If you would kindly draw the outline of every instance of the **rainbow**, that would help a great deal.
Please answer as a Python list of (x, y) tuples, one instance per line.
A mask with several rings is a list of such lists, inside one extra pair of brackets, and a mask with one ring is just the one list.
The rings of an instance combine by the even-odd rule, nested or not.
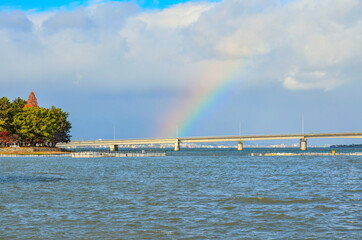
[[(243, 63), (239, 61), (227, 64), (227, 66), (215, 72), (209, 67), (206, 71), (199, 84), (193, 85), (189, 92), (188, 97), (176, 107), (166, 119), (161, 130), (161, 131), (157, 133), (164, 137), (179, 137), (192, 136), (195, 128), (201, 125), (206, 116), (226, 97), (236, 82), (243, 68)], [(213, 75), (207, 76), (211, 71)]]

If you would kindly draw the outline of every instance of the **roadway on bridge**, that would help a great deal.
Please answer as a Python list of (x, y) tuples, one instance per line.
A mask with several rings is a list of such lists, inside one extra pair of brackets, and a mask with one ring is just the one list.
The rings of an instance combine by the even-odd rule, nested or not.
[(352, 132), (348, 133), (320, 133), (298, 134), (285, 134), (263, 135), (230, 136), (220, 136), (198, 137), (167, 138), (156, 138), (134, 139), (103, 140), (92, 140), (76, 141), (72, 141), (68, 143), (61, 143), (56, 145), (59, 147), (67, 147), (90, 146), (94, 146), (107, 145), (111, 146), (122, 145), (155, 144), (175, 144), (175, 147), (181, 143), (195, 143), (218, 142), (238, 142), (239, 146), (244, 141), (272, 140), (297, 139), (301, 140), (301, 146), (304, 140), (305, 144), (307, 139), (324, 138), (362, 138), (362, 132)]

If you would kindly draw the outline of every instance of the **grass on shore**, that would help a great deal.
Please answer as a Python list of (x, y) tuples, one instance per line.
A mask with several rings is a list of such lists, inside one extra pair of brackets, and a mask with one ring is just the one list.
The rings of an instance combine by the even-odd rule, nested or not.
[(25, 150), (25, 149), (29, 149), (31, 147), (26, 147), (12, 148), (12, 151), (2, 151), (2, 149), (9, 149), (9, 147), (0, 147), (0, 154), (3, 155), (61, 155), (68, 154), (72, 151), (61, 149), (59, 147), (59, 151), (55, 150), (53, 149), (55, 148), (49, 149), (48, 149), (45, 147), (33, 147), (38, 150), (33, 152)]
[(15, 152), (11, 153), (7, 152), (1, 152), (0, 150), (0, 155), (60, 155), (69, 154), (69, 152), (31, 152), (25, 153)]

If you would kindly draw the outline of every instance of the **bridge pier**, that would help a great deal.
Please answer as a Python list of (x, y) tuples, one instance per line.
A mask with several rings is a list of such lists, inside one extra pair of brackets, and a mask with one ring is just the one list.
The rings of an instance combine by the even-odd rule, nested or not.
[(237, 149), (238, 151), (242, 151), (243, 149), (243, 143), (240, 139), (240, 141), (238, 141)]
[(118, 145), (110, 145), (110, 151), (118, 151)]
[(302, 138), (301, 140), (300, 138), (300, 150), (302, 151), (306, 151), (307, 149), (307, 139), (306, 138)]
[(174, 151), (180, 151), (180, 141), (177, 139), (175, 142)]

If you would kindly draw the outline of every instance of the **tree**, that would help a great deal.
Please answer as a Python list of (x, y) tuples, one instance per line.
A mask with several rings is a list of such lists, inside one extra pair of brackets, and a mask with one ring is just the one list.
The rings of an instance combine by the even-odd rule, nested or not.
[(56, 108), (52, 106), (48, 113), (48, 115), (47, 119), (48, 125), (47, 132), (48, 134), (46, 138), (49, 143), (50, 143), (52, 147), (55, 147), (56, 143), (61, 142), (69, 142), (70, 140), (71, 135), (70, 134), (71, 124), (67, 119), (69, 115), (69, 113), (63, 112), (60, 108)]
[(38, 105), (37, 100), (33, 91), (32, 91), (29, 96), (28, 99), (28, 100), (25, 106), (23, 107), (34, 107), (38, 108)]
[(12, 103), (11, 102), (11, 107), (12, 111), (14, 114), (15, 116), (16, 114), (16, 113), (22, 110), (25, 106), (27, 102), (25, 100), (18, 97), (19, 98), (14, 99)]
[(10, 117), (11, 105), (9, 99), (5, 97), (2, 97), (0, 100), (0, 130), (3, 131), (9, 131), (10, 126), (11, 124)]
[(27, 102), (21, 98), (17, 98), (11, 103), (6, 97), (0, 98), (0, 144), (5, 145), (9, 145), (9, 143), (18, 143), (19, 145), (28, 144), (31, 146), (35, 146), (38, 144), (55, 147), (56, 143), (61, 142), (70, 142), (70, 134), (71, 124), (68, 120), (69, 113), (63, 112), (60, 108), (56, 108), (53, 106), (49, 109), (39, 107), (34, 93), (32, 91)]
[(17, 129), (17, 133), (20, 142), (25, 142), (30, 143), (31, 146), (35, 146), (38, 141), (43, 141), (41, 132), (44, 128), (43, 119), (43, 115), (45, 110), (42, 108), (28, 107), (25, 108), (15, 116), (13, 122), (13, 126)]
[(0, 145), (8, 146), (12, 141), (13, 143), (13, 138), (11, 134), (8, 132), (4, 131), (0, 131)]
[(8, 145), (17, 141), (16, 129), (14, 128), (13, 123), (14, 116), (23, 109), (26, 102), (26, 101), (20, 98), (15, 99), (12, 103), (5, 97), (4, 97), (0, 99), (0, 144), (4, 145)]
[(10, 124), (11, 123), (9, 128), (8, 131), (12, 133), (12, 142), (17, 142), (18, 139), (17, 130), (14, 125), (13, 122), (14, 122), (14, 118), (19, 112), (23, 111), (23, 109), (26, 103), (26, 101), (20, 98), (15, 98), (11, 104), (11, 109), (9, 117)]
[(67, 118), (69, 115), (68, 113), (64, 112), (59, 108), (52, 107), (51, 109), (41, 108), (29, 107), (25, 108), (15, 116), (13, 124), (17, 130), (17, 134), (20, 141), (28, 143), (32, 146), (34, 146), (38, 143), (47, 144), (45, 145), (55, 147), (56, 143), (61, 142), (69, 142), (71, 137), (69, 133), (70, 133), (71, 125)]

